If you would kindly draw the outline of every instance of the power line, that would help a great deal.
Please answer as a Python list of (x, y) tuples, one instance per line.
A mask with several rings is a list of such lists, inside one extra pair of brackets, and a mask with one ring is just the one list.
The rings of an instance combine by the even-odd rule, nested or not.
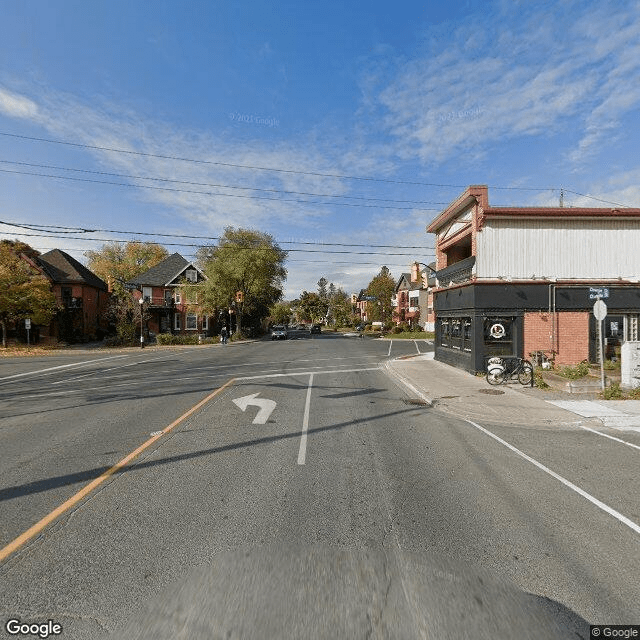
[(227, 194), (156, 186), (114, 182), (115, 181), (106, 181), (70, 176), (48, 174), (37, 172), (30, 172), (4, 169), (0, 169), (0, 172), (4, 173), (51, 178), (97, 184), (164, 191), (180, 193), (186, 193), (211, 196), (214, 197), (231, 197), (235, 198), (265, 200), (276, 202), (292, 202), (300, 204), (308, 204), (318, 206), (345, 206), (380, 209), (407, 210), (414, 210), (418, 208), (421, 210), (437, 211), (440, 209), (430, 209), (422, 207), (400, 207), (339, 202), (316, 202), (307, 200), (303, 200), (284, 198), (270, 198), (237, 194)]
[[(286, 169), (280, 168), (246, 165), (160, 154), (107, 147), (103, 146), (30, 136), (0, 131), (0, 136), (12, 137), (18, 139), (97, 150), (123, 154), (179, 161), (200, 164), (230, 167), (244, 169), (276, 172), (311, 176), (386, 183), (447, 188), (466, 189), (468, 185), (462, 185), (431, 183), (415, 181), (399, 180), (366, 176), (358, 176)], [(542, 191), (557, 190), (552, 187), (506, 187), (492, 186), (491, 189), (497, 189), (531, 191)]]
[[(55, 233), (75, 233), (79, 232), (92, 233), (109, 233), (131, 235), (138, 235), (158, 237), (181, 238), (185, 238), (211, 240), (220, 240), (220, 236), (206, 236), (182, 234), (170, 234), (134, 231), (127, 231), (107, 229), (89, 229), (74, 227), (67, 227), (58, 225), (28, 224), (24, 224), (4, 221), (0, 220), (0, 224), (21, 228), (33, 231), (44, 231), (49, 228), (58, 230)], [(385, 245), (346, 243), (319, 242), (305, 241), (277, 241), (278, 244), (297, 244), (321, 246), (367, 247), (378, 248), (416, 249), (423, 250), (434, 249), (432, 247), (401, 245)]]
[(220, 184), (182, 180), (153, 176), (143, 176), (85, 169), (16, 161), (0, 159), (0, 163), (5, 164), (83, 173), (114, 177), (127, 178), (133, 180), (146, 180), (196, 186), (204, 186), (220, 188), (278, 193), (319, 197), (354, 199), (375, 202), (391, 202), (407, 204), (427, 204), (445, 206), (447, 202), (437, 202), (413, 200), (403, 200), (388, 198), (377, 198), (337, 194), (324, 194), (283, 190), (268, 188), (263, 188)]
[[(390, 254), (386, 252), (368, 251), (363, 252), (340, 250), (303, 249), (289, 248), (282, 251), (291, 252), (324, 253), (330, 254), (379, 255), (391, 255), (397, 257), (403, 256), (414, 257), (416, 253), (400, 253)], [(114, 239), (94, 238), (85, 238), (69, 236), (58, 236), (51, 234), (43, 234), (25, 233), (19, 232), (18, 235), (29, 237), (36, 237), (77, 240), (92, 242), (110, 242)], [(239, 250), (272, 250), (274, 247), (266, 247), (244, 246), (233, 244), (228, 245), (229, 246)], [(172, 243), (164, 242), (163, 245), (170, 246), (179, 246), (200, 248), (201, 245), (190, 243)], [(151, 243), (155, 245), (161, 243)]]

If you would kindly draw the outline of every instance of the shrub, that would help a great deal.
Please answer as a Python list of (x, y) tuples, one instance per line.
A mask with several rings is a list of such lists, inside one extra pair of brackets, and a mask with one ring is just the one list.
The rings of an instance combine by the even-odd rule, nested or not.
[(399, 334), (403, 332), (403, 330), (402, 326), (394, 326), (392, 329), (392, 333), (395, 334)]
[(543, 389), (549, 388), (549, 386), (543, 377), (541, 369), (534, 369), (534, 381), (535, 387)]
[(614, 381), (610, 386), (605, 388), (601, 393), (600, 396), (606, 400), (610, 400), (625, 399), (625, 395), (620, 387), (620, 383)]
[(174, 335), (166, 333), (167, 334), (158, 334), (156, 339), (159, 345), (191, 345), (199, 343), (197, 335)]
[(589, 364), (586, 360), (574, 366), (565, 366), (556, 371), (557, 374), (566, 378), (574, 380), (581, 378), (585, 376), (589, 373)]

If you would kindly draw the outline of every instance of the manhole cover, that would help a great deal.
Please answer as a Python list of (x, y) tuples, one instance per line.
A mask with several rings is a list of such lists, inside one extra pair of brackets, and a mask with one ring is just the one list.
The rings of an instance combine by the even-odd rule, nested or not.
[(419, 399), (406, 399), (405, 398), (404, 403), (410, 405), (424, 406), (428, 406), (428, 404), (426, 401)]
[(500, 395), (505, 393), (504, 391), (496, 389), (480, 389), (479, 392), (482, 393), (490, 395)]

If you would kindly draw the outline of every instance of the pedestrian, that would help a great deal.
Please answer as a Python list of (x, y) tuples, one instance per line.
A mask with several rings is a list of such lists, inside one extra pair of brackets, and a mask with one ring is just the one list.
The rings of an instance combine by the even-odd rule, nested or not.
[(220, 333), (222, 345), (223, 344), (227, 344), (228, 336), (226, 326), (223, 326), (221, 330), (221, 335)]

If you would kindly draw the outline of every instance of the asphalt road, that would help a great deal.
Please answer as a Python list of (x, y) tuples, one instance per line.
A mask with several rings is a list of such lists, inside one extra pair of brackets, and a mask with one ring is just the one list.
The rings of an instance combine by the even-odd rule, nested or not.
[[(430, 350), (427, 342), (374, 340), (302, 333), (294, 340), (113, 353), (105, 352), (0, 361), (0, 617), (62, 624), (64, 638), (361, 637), (452, 638), (589, 637), (588, 623), (640, 623), (638, 538), (626, 527), (591, 510), (590, 505), (456, 417), (419, 404), (380, 367), (386, 359)], [(539, 433), (497, 424), (490, 427), (523, 449), (533, 442), (544, 459)], [(580, 474), (581, 459), (554, 449), (545, 451), (555, 464)], [(615, 449), (597, 451), (603, 462), (615, 463)], [(137, 449), (140, 453), (121, 469), (113, 467)]]

